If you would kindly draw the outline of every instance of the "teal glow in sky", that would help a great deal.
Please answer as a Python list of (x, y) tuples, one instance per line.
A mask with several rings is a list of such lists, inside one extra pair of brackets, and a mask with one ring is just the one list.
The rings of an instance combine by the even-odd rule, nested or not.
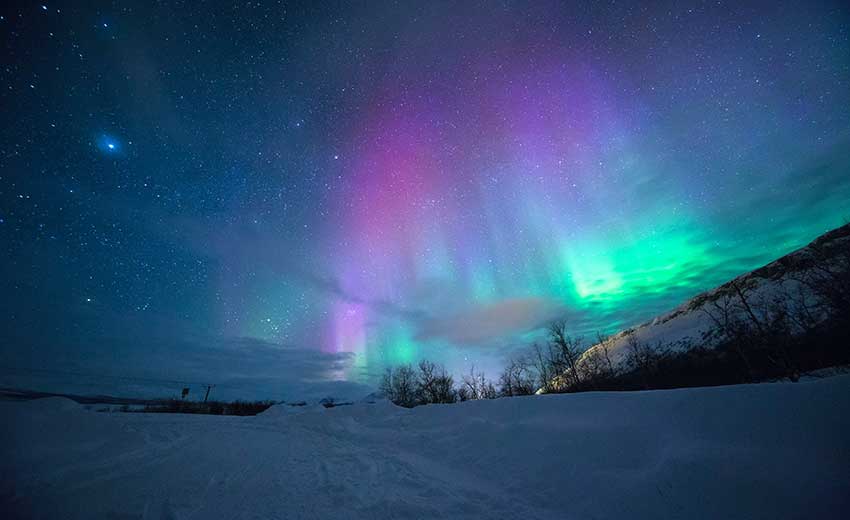
[[(256, 349), (305, 352), (298, 370), (282, 368), (265, 379), (370, 382), (385, 366), (430, 358), (459, 373), (472, 362), (493, 374), (508, 354), (532, 340), (547, 321), (565, 317), (576, 334), (617, 331), (671, 309), (689, 297), (781, 256), (850, 218), (850, 53), (848, 6), (838, 2), (604, 4), (549, 2), (382, 3), (335, 7), (309, 2), (259, 6), (236, 14), (202, 7), (143, 6), (131, 13), (104, 6), (7, 11), (2, 25), (15, 66), (7, 69), (1, 94), (10, 110), (3, 132), (0, 225), (4, 277), (7, 359), (34, 366), (46, 360), (115, 372), (141, 366), (159, 373), (164, 362), (145, 353), (152, 344), (190, 370), (204, 366), (208, 343), (232, 345), (238, 359), (257, 359)], [(253, 380), (257, 370), (216, 369), (212, 377)]]

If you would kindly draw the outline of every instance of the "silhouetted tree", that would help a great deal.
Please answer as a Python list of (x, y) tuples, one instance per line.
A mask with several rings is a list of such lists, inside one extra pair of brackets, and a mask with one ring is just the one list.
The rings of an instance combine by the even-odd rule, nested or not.
[(632, 331), (627, 334), (626, 344), (627, 352), (627, 365), (639, 374), (644, 389), (649, 389), (651, 378), (656, 370), (657, 364), (661, 357), (660, 342), (657, 349), (652, 348), (648, 343), (639, 341), (634, 332)]
[(419, 361), (418, 370), (417, 389), (418, 399), (421, 404), (438, 403), (452, 403), (456, 401), (456, 393), (452, 376), (448, 374), (442, 365), (438, 365), (426, 360)]
[(843, 241), (839, 241), (839, 246), (834, 246), (828, 250), (821, 245), (813, 245), (808, 249), (813, 258), (812, 265), (805, 269), (795, 274), (791, 277), (809, 289), (815, 297), (817, 307), (825, 314), (838, 322), (839, 326), (847, 327), (850, 323), (850, 241), (846, 237)]
[(549, 325), (549, 363), (559, 378), (563, 379), (564, 383), (557, 386), (577, 386), (581, 384), (581, 375), (578, 369), (577, 364), (581, 354), (581, 338), (572, 338), (567, 331), (567, 325), (565, 321), (556, 321)]
[(535, 378), (530, 365), (529, 359), (525, 356), (516, 356), (509, 359), (499, 379), (500, 395), (505, 396), (514, 396), (529, 395), (535, 393)]
[(382, 377), (379, 387), (380, 391), (390, 400), (397, 405), (407, 407), (414, 407), (417, 403), (417, 380), (416, 373), (412, 366), (408, 365), (403, 365), (395, 368), (390, 367), (386, 369)]
[(726, 342), (736, 353), (746, 372), (747, 381), (754, 381), (754, 371), (749, 352), (752, 343), (748, 340), (749, 333), (747, 325), (739, 316), (739, 311), (736, 301), (736, 294), (730, 291), (721, 289), (720, 294), (710, 302), (701, 308), (702, 312), (714, 323), (716, 332), (721, 342)]
[(548, 344), (544, 347), (538, 342), (534, 342), (531, 347), (531, 361), (537, 376), (537, 385), (540, 390), (545, 393), (551, 392), (555, 390), (555, 379), (556, 373), (551, 364), (550, 360)]
[(487, 380), (483, 372), (476, 372), (473, 364), (469, 374), (463, 376), (461, 386), (458, 391), (458, 395), (461, 401), (484, 399), (495, 399), (498, 395), (495, 387), (491, 381)]

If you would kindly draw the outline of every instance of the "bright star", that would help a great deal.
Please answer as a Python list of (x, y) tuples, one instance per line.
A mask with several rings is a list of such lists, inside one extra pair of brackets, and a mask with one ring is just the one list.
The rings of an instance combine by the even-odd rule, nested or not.
[(96, 144), (100, 151), (104, 153), (111, 154), (116, 154), (121, 153), (122, 149), (122, 143), (117, 139), (112, 136), (108, 135), (101, 135), (97, 140)]

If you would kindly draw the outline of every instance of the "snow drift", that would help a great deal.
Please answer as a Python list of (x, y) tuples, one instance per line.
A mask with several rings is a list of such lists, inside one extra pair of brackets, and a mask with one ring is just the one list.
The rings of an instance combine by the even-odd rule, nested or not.
[(0, 403), (0, 506), (5, 518), (367, 518), (371, 520), (387, 518), (846, 518), (850, 501), (850, 375), (816, 381), (643, 392), (566, 394), (492, 400), (401, 409), (385, 401), (332, 408), (308, 407), (295, 412), (274, 409), (255, 417), (92, 412), (60, 400)]

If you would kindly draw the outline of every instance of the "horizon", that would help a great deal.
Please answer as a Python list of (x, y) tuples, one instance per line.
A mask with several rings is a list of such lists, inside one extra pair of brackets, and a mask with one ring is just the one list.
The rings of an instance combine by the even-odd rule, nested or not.
[(339, 9), (310, 2), (252, 6), (239, 13), (142, 5), (119, 9), (110, 4), (4, 6), (0, 22), (9, 60), (0, 94), (6, 112), (0, 158), (1, 321), (0, 385), (34, 390), (115, 388), (114, 394), (180, 391), (172, 383), (217, 384), (211, 398), (299, 399), (367, 395), (385, 368), (429, 358), (459, 375), (472, 365), (494, 376), (511, 354), (531, 343), (555, 319), (567, 320), (571, 333), (587, 339), (643, 323), (703, 292), (800, 248), (850, 219), (850, 109), (850, 73), (849, 12), (840, 2), (805, 5), (783, 1), (755, 10), (753, 4), (606, 6), (549, 2), (398, 5), (378, 2)]
[[(317, 403), (328, 398), (345, 401), (358, 401), (382, 393), (375, 383), (353, 384), (344, 380), (332, 380), (295, 389), (287, 389), (284, 394), (268, 395), (261, 389), (241, 386), (226, 382), (222, 385), (214, 383), (209, 378), (204, 382), (181, 379), (166, 379), (134, 375), (83, 373), (57, 369), (0, 366), (0, 372), (7, 384), (0, 386), (0, 391), (32, 396), (37, 394), (74, 398), (97, 398), (118, 399), (119, 404), (125, 400), (144, 400), (152, 402), (171, 399), (206, 401), (209, 394), (203, 394), (206, 387), (216, 389), (211, 397), (211, 401), (272, 401), (278, 404), (295, 403)], [(700, 295), (714, 290), (733, 280), (734, 278), (708, 289), (641, 323), (634, 324), (629, 328), (636, 329), (651, 324), (653, 320), (669, 314)], [(805, 245), (736, 277), (743, 276), (758, 270), (810, 245), (819, 239), (850, 224), (846, 222), (841, 225), (820, 235)], [(597, 344), (594, 336), (588, 341), (580, 341), (583, 347), (588, 348)], [(463, 373), (451, 373), (459, 382)], [(415, 365), (419, 361), (431, 361), (424, 358), (405, 364)], [(613, 337), (628, 329), (621, 329), (613, 333)], [(191, 390), (185, 395), (179, 395), (182, 389)]]

